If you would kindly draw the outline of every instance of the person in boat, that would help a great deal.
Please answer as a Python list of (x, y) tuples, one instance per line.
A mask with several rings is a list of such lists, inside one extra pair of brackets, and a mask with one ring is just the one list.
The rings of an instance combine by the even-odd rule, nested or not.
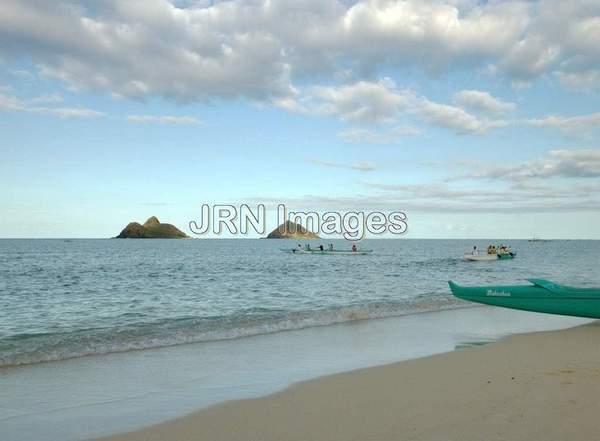
[(352, 246), (352, 252), (357, 252), (357, 247), (354, 243)]
[(479, 254), (479, 252), (476, 245), (475, 247), (474, 245), (472, 253), (473, 256), (478, 256)]
[(306, 244), (305, 246), (305, 250), (307, 251), (311, 251), (311, 249), (310, 244)]
[(328, 247), (329, 251), (333, 251), (334, 250), (333, 245), (333, 243), (330, 243)]
[(324, 247), (321, 243), (321, 245), (319, 245), (319, 249), (320, 251), (324, 251)]

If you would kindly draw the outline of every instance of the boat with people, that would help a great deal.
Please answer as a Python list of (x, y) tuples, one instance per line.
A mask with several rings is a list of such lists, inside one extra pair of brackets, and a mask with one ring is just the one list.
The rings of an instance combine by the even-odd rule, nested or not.
[(452, 281), (448, 282), (453, 295), (458, 298), (478, 303), (515, 309), (536, 312), (591, 318), (600, 318), (600, 288), (580, 288), (557, 284), (543, 279), (528, 279), (531, 285), (489, 286), (474, 286), (470, 287), (460, 286)]
[(304, 246), (298, 243), (298, 247), (290, 249), (282, 248), (280, 251), (295, 254), (308, 254), (331, 255), (364, 255), (372, 253), (374, 251), (371, 249), (362, 249), (358, 248), (355, 244), (349, 249), (334, 249), (333, 244), (331, 244), (326, 248), (322, 245), (315, 248), (312, 247), (308, 244)]
[(472, 261), (493, 261), (498, 260), (513, 259), (517, 253), (513, 251), (507, 246), (501, 245), (497, 247), (494, 245), (489, 245), (485, 253), (480, 253), (476, 246), (474, 246), (472, 251), (468, 253), (463, 256), (465, 260)]

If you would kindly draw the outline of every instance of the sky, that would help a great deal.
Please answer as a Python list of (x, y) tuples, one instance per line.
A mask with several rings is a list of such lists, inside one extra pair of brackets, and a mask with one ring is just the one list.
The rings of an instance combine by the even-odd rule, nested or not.
[[(202, 204), (266, 204), (270, 210), (282, 202), (291, 210), (340, 211), (401, 211), (407, 214), (408, 238), (567, 238), (600, 239), (600, 44), (600, 1), (396, 1), (380, 0), (196, 1), (190, 0), (88, 1), (2, 0), (0, 16), (0, 237), (112, 237), (133, 219), (142, 222), (152, 214), (187, 231), (187, 223), (200, 217)], [(270, 211), (268, 228), (277, 226)]]

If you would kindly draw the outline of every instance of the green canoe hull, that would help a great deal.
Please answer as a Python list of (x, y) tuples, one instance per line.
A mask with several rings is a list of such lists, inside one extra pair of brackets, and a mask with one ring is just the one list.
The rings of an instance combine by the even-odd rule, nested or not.
[(528, 311), (591, 318), (600, 318), (600, 288), (577, 288), (560, 285), (541, 279), (529, 279), (530, 285), (464, 287), (450, 281), (449, 285), (453, 295), (464, 300), (490, 305)]

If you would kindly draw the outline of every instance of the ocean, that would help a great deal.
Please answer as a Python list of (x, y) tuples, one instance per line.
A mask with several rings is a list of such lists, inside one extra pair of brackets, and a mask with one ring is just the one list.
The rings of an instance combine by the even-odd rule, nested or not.
[[(40, 363), (92, 355), (241, 338), (290, 330), (473, 306), (451, 297), (446, 281), (454, 280), (462, 284), (499, 284), (522, 283), (528, 278), (547, 278), (559, 283), (581, 286), (600, 286), (600, 241), (571, 241), (531, 242), (519, 240), (364, 240), (358, 246), (374, 250), (371, 255), (351, 256), (288, 254), (279, 250), (297, 246), (296, 240), (176, 240), (56, 239), (50, 240), (0, 239), (0, 367)], [(475, 245), (483, 248), (492, 243), (510, 245), (518, 254), (514, 260), (491, 262), (466, 262), (461, 257)], [(347, 241), (332, 241), (337, 249), (351, 247)], [(322, 242), (312, 241), (312, 247)]]

